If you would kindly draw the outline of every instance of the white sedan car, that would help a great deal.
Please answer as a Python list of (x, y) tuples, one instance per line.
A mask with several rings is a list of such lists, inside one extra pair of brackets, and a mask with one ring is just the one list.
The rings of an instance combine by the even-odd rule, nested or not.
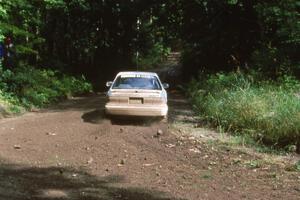
[(155, 116), (166, 117), (168, 112), (167, 98), (167, 94), (166, 89), (170, 86), (167, 84), (162, 84), (157, 74), (149, 72), (121, 72), (116, 75), (115, 79), (111, 82), (107, 82), (106, 85), (109, 89), (107, 93), (108, 100), (105, 106), (106, 114), (113, 115), (145, 116)]

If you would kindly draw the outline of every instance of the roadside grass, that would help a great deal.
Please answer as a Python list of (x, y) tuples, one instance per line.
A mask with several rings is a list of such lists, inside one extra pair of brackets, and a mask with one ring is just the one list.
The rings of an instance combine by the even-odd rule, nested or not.
[(300, 172), (300, 160), (295, 163), (290, 165), (289, 165), (285, 167), (285, 170), (291, 172)]
[[(297, 94), (300, 90), (300, 82), (292, 77), (284, 76), (276, 81), (267, 80), (263, 80), (259, 74), (226, 73), (218, 73), (218, 74), (206, 76), (201, 76), (196, 80), (192, 80), (189, 84), (186, 91), (190, 98), (197, 113), (201, 116), (203, 120), (214, 126), (221, 132), (229, 132), (234, 135), (232, 143), (249, 144), (253, 145), (260, 144), (265, 144), (274, 149), (278, 149), (278, 147), (283, 147), (287, 149), (295, 149), (290, 145), (300, 145), (300, 100)], [(268, 149), (261, 148), (262, 152)]]
[[(230, 163), (237, 166), (254, 171), (263, 169), (278, 168), (288, 171), (298, 173), (296, 163), (298, 158), (294, 156), (295, 145), (288, 145), (282, 149), (275, 145), (266, 145), (262, 143), (262, 140), (258, 140), (251, 135), (235, 132), (227, 133), (225, 127), (212, 125), (216, 125), (210, 121), (204, 121), (203, 115), (193, 116), (194, 119), (184, 120), (184, 114), (179, 112), (179, 115), (178, 112), (175, 120), (171, 122), (170, 131), (176, 135), (181, 141), (189, 140), (194, 144), (200, 144), (203, 152), (210, 151), (218, 152), (218, 155), (230, 155)], [(203, 173), (199, 175), (203, 179), (210, 179), (211, 177), (209, 173)], [(265, 176), (267, 178), (277, 178), (271, 173)], [(180, 141), (179, 145), (182, 145)]]
[[(269, 146), (263, 144), (259, 141), (255, 140), (252, 136), (245, 134), (231, 134), (227, 132), (221, 127), (212, 127), (211, 123), (203, 124), (201, 122), (201, 128), (191, 122), (180, 122), (176, 121), (172, 123), (172, 131), (179, 136), (186, 135), (189, 137), (204, 141), (208, 146), (213, 147), (217, 146), (226, 151), (232, 149), (238, 149), (242, 150), (243, 149), (245, 153), (249, 151), (249, 149), (253, 150), (258, 153), (266, 153), (276, 155), (284, 156), (291, 152), (295, 152), (295, 145), (288, 145), (284, 148), (277, 148), (269, 145)], [(197, 116), (197, 120), (203, 120)]]
[[(227, 135), (222, 138), (220, 138), (222, 144), (226, 145), (230, 147), (240, 147), (250, 148), (254, 150), (258, 153), (266, 153), (270, 154), (279, 155), (283, 156), (295, 151), (294, 146), (295, 145), (288, 145), (284, 148), (278, 148), (271, 145), (268, 146), (256, 140), (251, 136), (246, 134), (241, 134), (243, 135)], [(289, 148), (292, 147), (294, 148)]]

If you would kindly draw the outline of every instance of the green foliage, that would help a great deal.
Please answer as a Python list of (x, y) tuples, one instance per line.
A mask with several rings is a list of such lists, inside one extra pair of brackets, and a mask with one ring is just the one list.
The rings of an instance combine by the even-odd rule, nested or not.
[[(36, 66), (44, 65), (45, 59), (48, 58), (46, 45), (51, 36), (44, 34), (49, 32), (56, 34), (52, 26), (49, 26), (54, 19), (60, 21), (56, 18), (61, 11), (69, 14), (66, 8), (66, 1), (62, 0), (45, 0), (41, 1), (23, 0), (14, 0), (8, 1), (0, 0), (0, 41), (9, 35), (14, 45), (10, 50), (12, 55), (11, 60), (14, 65), (0, 67), (0, 89), (1, 93), (0, 97), (2, 106), (6, 107), (6, 110), (16, 112), (22, 107), (28, 108), (35, 106), (39, 107), (56, 101), (65, 97), (86, 92), (91, 90), (91, 85), (87, 82), (83, 76), (77, 78), (63, 74), (50, 68), (54, 68), (57, 66), (48, 66), (48, 68), (42, 69), (37, 68)], [(63, 30), (62, 35), (66, 35)]]
[(14, 96), (10, 93), (4, 92), (0, 89), (0, 117), (2, 114), (17, 113), (18, 113), (24, 110), (20, 104), (19, 100)]
[(238, 3), (238, 0), (227, 0), (228, 4), (230, 4), (234, 5)]
[(10, 24), (4, 23), (0, 23), (0, 25), (5, 32), (7, 33), (11, 33), (15, 36), (29, 37), (33, 37), (33, 33), (32, 35), (31, 33), (19, 28), (16, 26)]
[(247, 134), (259, 141), (263, 141), (275, 145), (295, 144), (300, 142), (300, 103), (299, 99), (300, 83), (295, 78), (288, 76), (284, 76), (277, 82), (266, 80), (258, 80), (252, 75), (247, 75), (239, 73), (230, 73), (228, 74), (220, 73), (215, 75), (211, 75), (207, 77), (199, 77), (199, 81), (195, 80), (191, 81), (187, 91), (200, 115), (207, 121), (212, 123), (216, 126), (221, 127), (227, 131), (237, 134)]
[(44, 0), (44, 1), (46, 4), (46, 8), (50, 9), (57, 8), (62, 8), (66, 6), (66, 4), (64, 0)]
[(28, 56), (36, 56), (35, 62), (37, 61), (39, 52), (41, 45), (44, 40), (39, 33), (40, 31), (39, 25), (41, 24), (40, 13), (40, 8), (35, 7), (34, 1), (28, 0), (12, 0), (8, 1), (0, 0), (0, 40), (2, 40), (6, 37), (11, 37), (12, 42), (15, 46), (11, 49), (14, 59), (14, 64), (18, 63), (18, 61), (27, 62), (29, 61)]
[[(185, 1), (181, 0), (151, 1), (112, 1), (58, 0), (0, 0), (0, 42), (7, 36), (11, 37), (14, 44), (12, 50), (12, 67), (12, 71), (1, 69), (0, 82), (0, 87), (3, 92), (9, 92), (19, 97), (24, 104), (33, 102), (37, 105), (42, 105), (76, 90), (72, 85), (78, 84), (82, 87), (88, 87), (75, 82), (76, 80), (58, 73), (53, 69), (79, 74), (84, 73), (95, 79), (105, 81), (106, 77), (119, 70), (120, 65), (133, 66), (135, 61), (134, 56), (135, 52), (139, 51), (141, 56), (138, 61), (140, 66), (145, 69), (157, 65), (170, 51), (169, 47), (178, 51), (184, 49), (184, 76), (187, 80), (200, 69), (216, 72), (244, 68), (248, 70), (250, 66), (264, 72), (264, 76), (275, 78), (288, 74), (300, 75), (299, 49), (300, 45), (299, 1), (289, 0), (259, 1), (237, 0), (220, 0), (216, 1), (200, 0)], [(261, 90), (265, 88), (265, 94), (270, 94), (279, 87), (278, 94), (280, 98), (284, 98), (283, 90), (288, 90), (288, 94), (292, 97), (292, 91), (298, 86), (294, 79), (288, 78), (280, 78), (279, 83), (258, 83), (256, 77), (218, 74), (214, 77), (205, 77), (213, 91), (231, 91), (232, 97), (243, 98), (243, 91), (249, 91), (249, 99), (257, 95), (263, 97)], [(208, 90), (197, 84), (193, 85), (196, 91), (190, 91), (190, 95), (209, 97)], [(34, 70), (38, 66), (44, 66), (46, 70)], [(223, 92), (224, 99), (230, 98)]]
[[(294, 72), (300, 69), (299, 66), (299, 60), (296, 55), (298, 54), (300, 42), (300, 25), (299, 21), (300, 15), (298, 11), (300, 5), (298, 1), (292, 1), (288, 0), (284, 1), (258, 3), (255, 7), (257, 11), (258, 20), (260, 21), (262, 34), (261, 32), (262, 40), (264, 40), (260, 43), (260, 47), (254, 53), (253, 61), (261, 68), (267, 71), (271, 69), (274, 73), (278, 73), (280, 71), (290, 71)], [(262, 57), (258, 59), (257, 61), (257, 57)]]
[(22, 107), (20, 105), (19, 99), (14, 95), (10, 92), (8, 92), (8, 84), (4, 82), (7, 81), (11, 76), (11, 72), (8, 70), (3, 70), (3, 69), (0, 62), (0, 117), (2, 113), (3, 114), (7, 114), (11, 112), (13, 113), (17, 113), (21, 111), (22, 109)]
[(34, 106), (40, 107), (45, 105), (56, 101), (62, 98), (91, 91), (91, 85), (87, 82), (83, 76), (78, 78), (61, 74), (57, 71), (46, 69), (36, 69), (32, 67), (28, 66), (24, 66), (19, 68), (13, 72), (9, 70), (4, 70), (0, 68), (1, 73), (0, 78), (0, 88), (2, 92), (1, 95), (2, 100), (11, 105), (16, 105), (26, 107), (28, 108)]
[[(162, 44), (158, 43), (155, 43), (153, 47), (146, 52), (146, 55), (141, 55), (141, 57), (139, 57), (138, 63), (137, 63), (141, 69), (152, 69), (153, 67), (157, 67), (167, 56), (170, 52), (170, 48), (166, 47)], [(136, 63), (136, 60), (135, 61)]]
[(21, 98), (24, 105), (28, 105), (32, 104), (35, 106), (42, 106), (50, 103), (56, 101), (61, 98), (90, 91), (92, 87), (85, 81), (84, 77), (78, 79), (74, 77), (63, 75), (56, 71), (48, 70), (39, 70), (29, 67), (25, 67), (20, 69), (16, 73), (12, 80), (12, 82), (16, 85), (15, 87), (20, 91), (16, 91)]
[[(109, 1), (59, 0), (0, 0), (0, 41), (4, 35), (10, 35), (16, 47), (15, 54), (16, 63), (21, 62), (31, 65), (44, 64), (54, 60), (63, 63), (67, 71), (76, 72), (85, 70), (86, 65), (90, 66), (95, 71), (85, 74), (92, 74), (96, 71), (100, 74), (113, 72), (118, 69), (106, 68), (107, 64), (117, 62), (113, 59), (120, 60), (116, 68), (120, 65), (134, 65), (132, 58), (137, 50), (141, 55), (140, 64), (145, 67), (156, 65), (167, 51), (166, 47), (170, 47), (174, 50), (179, 51), (184, 47), (184, 61), (187, 79), (200, 69), (207, 69), (215, 72), (221, 70), (228, 71), (239, 68), (246, 68), (250, 65), (254, 68), (262, 70), (269, 76), (280, 76), (284, 71), (300, 75), (300, 65), (298, 53), (300, 44), (299, 1), (289, 0), (259, 1), (237, 0), (221, 0), (217, 1), (199, 0), (184, 1), (180, 0), (152, 1)], [(57, 67), (50, 65), (51, 69)], [(74, 67), (75, 62), (78, 66)]]
[(182, 34), (182, 38), (185, 42), (184, 55), (184, 59), (185, 71), (188, 76), (200, 70), (205, 69), (215, 73), (220, 70), (229, 71), (250, 66), (255, 69), (263, 71), (265, 76), (274, 77), (280, 76), (284, 73), (292, 73), (299, 76), (300, 72), (300, 62), (298, 54), (300, 46), (300, 26), (299, 1), (289, 0), (262, 1), (230, 0), (210, 1), (204, 0), (197, 0), (184, 4)]
[(15, 48), (15, 53), (19, 54), (20, 55), (38, 55), (38, 51), (35, 50), (26, 46), (18, 45), (16, 45)]
[[(1, 21), (6, 18), (7, 18), (7, 12), (5, 8), (2, 4), (2, 1), (4, 0), (0, 0), (0, 19)], [(2, 42), (4, 40), (4, 36), (3, 31), (4, 31), (2, 27), (0, 25), (0, 42)]]

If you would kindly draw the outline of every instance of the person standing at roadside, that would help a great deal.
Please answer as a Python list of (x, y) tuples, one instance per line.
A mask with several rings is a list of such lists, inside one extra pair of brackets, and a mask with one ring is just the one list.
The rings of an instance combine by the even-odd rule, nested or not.
[(13, 66), (12, 62), (13, 64), (12, 55), (12, 51), (13, 45), (11, 37), (10, 38), (9, 36), (5, 38), (4, 43), (4, 57), (3, 55), (4, 61), (4, 67), (11, 69)]
[(4, 57), (4, 53), (5, 55), (4, 50), (4, 45), (1, 41), (0, 44), (0, 61), (1, 63)]

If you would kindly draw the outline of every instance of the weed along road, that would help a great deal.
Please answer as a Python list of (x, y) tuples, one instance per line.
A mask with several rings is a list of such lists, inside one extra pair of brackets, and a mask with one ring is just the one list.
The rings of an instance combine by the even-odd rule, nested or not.
[(300, 159), (296, 155), (278, 156), (259, 153), (245, 147), (232, 145), (220, 139), (220, 135), (214, 131), (202, 127), (186, 100), (177, 93), (171, 93), (169, 101), (169, 118), (168, 123), (150, 119), (139, 120), (117, 119), (108, 119), (104, 117), (102, 110), (105, 98), (102, 94), (85, 97), (77, 97), (47, 109), (15, 117), (0, 120), (0, 200), (38, 199), (107, 200), (117, 199), (126, 200), (148, 200), (185, 199), (189, 200), (214, 199), (282, 199), (296, 200), (300, 198), (300, 173), (289, 168), (295, 159)]

